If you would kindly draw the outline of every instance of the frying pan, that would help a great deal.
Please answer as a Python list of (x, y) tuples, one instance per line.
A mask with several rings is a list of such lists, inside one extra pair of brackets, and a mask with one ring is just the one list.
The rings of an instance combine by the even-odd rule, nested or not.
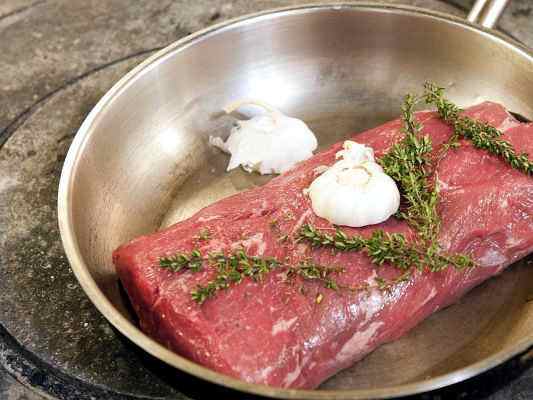
[[(206, 380), (246, 392), (279, 398), (338, 399), (387, 398), (435, 389), (471, 377), (527, 350), (533, 343), (533, 270), (526, 259), (467, 295), (460, 303), (436, 314), (400, 340), (383, 346), (353, 367), (336, 375), (316, 390), (291, 390), (246, 383), (206, 369), (164, 348), (139, 330), (121, 295), (111, 256), (112, 250), (125, 241), (187, 217), (204, 206), (226, 196), (266, 182), (267, 178), (238, 171), (224, 172), (228, 157), (207, 145), (208, 135), (226, 136), (234, 119), (219, 112), (225, 105), (239, 98), (257, 98), (307, 122), (316, 133), (322, 147), (398, 116), (403, 94), (420, 89), (426, 79), (447, 87), (450, 98), (463, 106), (489, 98), (530, 119), (533, 115), (533, 56), (530, 50), (487, 27), (493, 26), (507, 1), (477, 1), (468, 21), (418, 8), (372, 4), (319, 4), (267, 11), (222, 23), (180, 40), (151, 57), (121, 79), (95, 106), (77, 133), (64, 164), (59, 191), (59, 222), (65, 251), (79, 282), (93, 303), (118, 330), (148, 352), (172, 366)], [(244, 115), (252, 116), (253, 110), (243, 110)]]

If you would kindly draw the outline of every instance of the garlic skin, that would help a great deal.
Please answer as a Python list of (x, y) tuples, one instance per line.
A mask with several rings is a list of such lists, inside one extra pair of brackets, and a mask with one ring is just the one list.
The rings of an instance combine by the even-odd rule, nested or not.
[(362, 144), (352, 141), (345, 141), (343, 144), (343, 150), (336, 153), (336, 159), (341, 158), (347, 162), (350, 162), (354, 164), (360, 164), (364, 162), (375, 162), (373, 149)]
[(341, 159), (314, 180), (307, 190), (314, 213), (318, 216), (324, 218), (333, 224), (354, 227), (361, 227), (381, 223), (398, 211), (400, 203), (400, 194), (397, 186), (393, 179), (384, 172), (380, 165), (375, 162), (373, 149), (352, 141), (345, 141), (342, 150), (337, 153), (336, 157)]
[(220, 137), (209, 137), (209, 143), (232, 155), (226, 170), (229, 171), (241, 165), (244, 170), (250, 173), (254, 171), (264, 174), (280, 174), (292, 168), (296, 163), (310, 158), (317, 147), (317, 138), (304, 122), (298, 119), (289, 117), (272, 107), (261, 102), (249, 100), (244, 100), (233, 104), (224, 109), (226, 113), (230, 113), (244, 104), (258, 105), (266, 110), (267, 114), (255, 116), (248, 120), (237, 121), (237, 125), (232, 129), (228, 138), (225, 143)]

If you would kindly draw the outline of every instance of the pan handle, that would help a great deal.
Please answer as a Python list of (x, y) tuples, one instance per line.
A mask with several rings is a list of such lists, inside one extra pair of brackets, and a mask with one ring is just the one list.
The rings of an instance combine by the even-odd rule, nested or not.
[(474, 5), (467, 18), (468, 21), (475, 23), (487, 28), (493, 28), (496, 24), (499, 18), (503, 12), (509, 1), (510, 0), (477, 0)]

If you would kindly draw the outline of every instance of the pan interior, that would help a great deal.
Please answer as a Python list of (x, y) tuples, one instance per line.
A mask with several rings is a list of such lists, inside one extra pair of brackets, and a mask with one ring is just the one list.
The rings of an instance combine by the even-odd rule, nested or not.
[[(71, 195), (69, 216), (83, 265), (74, 264), (72, 268), (86, 268), (102, 294), (116, 307), (114, 311), (133, 321), (120, 294), (117, 277), (111, 261), (111, 252), (121, 243), (187, 217), (200, 208), (226, 196), (266, 182), (267, 178), (236, 171), (225, 173), (228, 157), (207, 145), (208, 135), (226, 136), (234, 119), (219, 112), (223, 106), (238, 98), (255, 98), (271, 104), (291, 115), (305, 120), (316, 133), (322, 148), (355, 133), (399, 116), (402, 96), (409, 91), (419, 90), (426, 79), (449, 87), (448, 95), (462, 106), (491, 99), (530, 119), (533, 115), (532, 61), (530, 56), (487, 34), (445, 19), (387, 7), (358, 7), (354, 6), (301, 9), (256, 17), (201, 35), (185, 45), (168, 51), (122, 85), (93, 117), (78, 145), (68, 190)], [(469, 366), (533, 336), (532, 288), (533, 271), (525, 260), (471, 292), (460, 303), (438, 313), (398, 341), (381, 347), (361, 362), (324, 383), (322, 389), (380, 389), (407, 383), (418, 383)], [(180, 362), (161, 354), (161, 359), (175, 365)], [(256, 111), (242, 110), (247, 117)], [(92, 301), (99, 303), (98, 297), (91, 294)]]
[[(512, 266), (501, 275), (486, 282), (463, 297), (459, 303), (438, 312), (397, 341), (384, 345), (350, 368), (337, 374), (321, 385), (321, 389), (365, 389), (411, 383), (436, 377), (468, 366), (493, 354), (498, 351), (531, 335), (533, 324), (533, 268), (529, 265), (533, 262), (526, 259)], [(201, 208), (227, 196), (265, 183), (269, 177), (246, 173), (240, 169), (225, 173), (228, 156), (215, 149), (208, 149), (209, 156), (205, 162), (205, 167), (196, 171), (185, 181), (176, 194), (162, 223), (163, 228), (192, 215)], [(340, 114), (306, 119), (312, 129), (317, 135), (323, 148), (330, 143), (345, 139), (358, 128), (354, 122), (362, 120), (356, 113), (344, 115)], [(380, 122), (377, 118), (375, 122), (368, 122), (375, 126)]]

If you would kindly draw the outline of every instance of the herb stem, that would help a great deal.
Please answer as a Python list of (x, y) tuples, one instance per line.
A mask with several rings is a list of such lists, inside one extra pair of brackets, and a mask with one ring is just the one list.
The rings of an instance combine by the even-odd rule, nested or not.
[(426, 82), (425, 86), (424, 98), (426, 103), (436, 106), (439, 116), (453, 128), (455, 138), (463, 137), (469, 140), (477, 148), (485, 150), (500, 157), (514, 168), (528, 174), (533, 174), (533, 164), (527, 153), (518, 154), (512, 145), (507, 141), (500, 137), (504, 134), (494, 127), (484, 122), (478, 121), (465, 116), (460, 116), (461, 109), (444, 97), (444, 88), (439, 87), (432, 83)]
[(438, 252), (433, 248), (423, 249), (418, 246), (409, 244), (403, 235), (398, 233), (389, 233), (376, 229), (368, 239), (361, 236), (349, 236), (339, 229), (332, 235), (322, 232), (307, 223), (301, 229), (300, 236), (303, 240), (307, 241), (314, 247), (330, 247), (340, 251), (364, 251), (370, 258), (373, 264), (378, 266), (388, 263), (400, 270), (407, 271), (414, 267), (419, 270), (427, 269), (432, 272), (440, 271), (450, 265), (458, 269), (474, 266), (470, 258), (461, 254), (449, 255)]

